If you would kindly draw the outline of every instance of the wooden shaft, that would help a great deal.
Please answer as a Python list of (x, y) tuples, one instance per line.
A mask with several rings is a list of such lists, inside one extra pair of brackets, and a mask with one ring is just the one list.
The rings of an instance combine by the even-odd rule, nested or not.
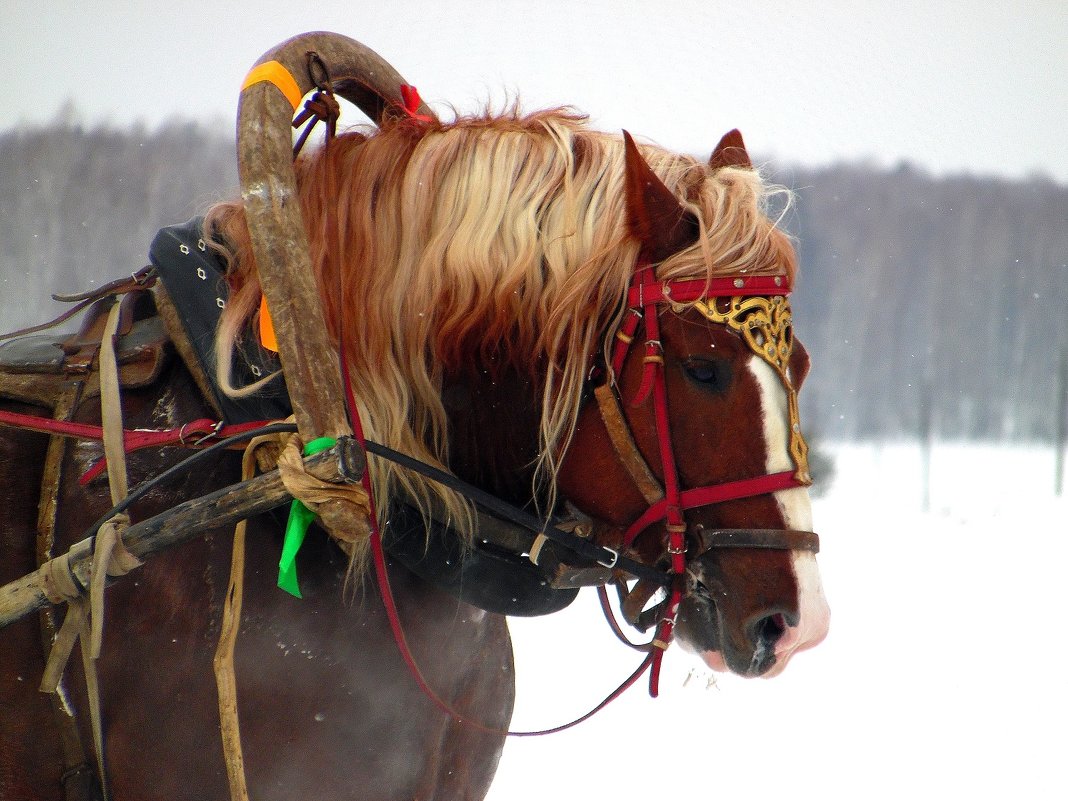
[[(337, 34), (318, 32), (296, 36), (264, 54), (253, 69), (269, 64), (282, 84), (288, 75), (296, 85), (296, 93), (286, 91), (271, 79), (247, 83), (240, 96), (237, 130), (239, 173), (247, 222), (262, 289), (275, 327), (282, 365), (297, 424), (304, 443), (323, 436), (338, 437), (352, 434), (346, 411), (338, 354), (330, 340), (321, 307), (320, 294), (312, 268), (292, 161), (292, 122), (299, 99), (313, 90), (326, 76), (312, 76), (309, 57), (314, 54), (329, 73), (331, 88), (378, 123), (388, 116), (405, 113), (401, 88), (406, 82), (380, 55), (354, 40)], [(328, 500), (320, 511), (324, 525), (341, 540), (350, 541), (361, 532), (342, 502)], [(418, 114), (433, 115), (425, 105), (420, 105)]]
[[(282, 365), (300, 433), (306, 443), (322, 436), (338, 436), (351, 433), (345, 412), (337, 352), (329, 340), (311, 264), (292, 163), (292, 138), (293, 102), (276, 84), (264, 79), (247, 86), (240, 95), (237, 132), (240, 181), (252, 245), (262, 286), (277, 334)], [(322, 32), (298, 35), (264, 54), (255, 66), (276, 62), (294, 79), (301, 96), (316, 88), (308, 67), (308, 53), (315, 53), (327, 68), (336, 93), (353, 102), (378, 124), (385, 116), (401, 113), (403, 78), (375, 52), (348, 37)], [(424, 106), (418, 112), (431, 113)]]
[[(279, 473), (275, 470), (202, 497), (187, 501), (167, 511), (129, 527), (123, 537), (123, 543), (134, 556), (143, 559), (161, 550), (186, 542), (210, 530), (234, 525), (238, 520), (257, 515), (288, 502), (292, 497), (285, 488)], [(0, 629), (26, 615), (51, 603), (44, 591), (45, 567), (0, 587)], [(333, 482), (352, 481), (353, 467), (362, 470), (362, 462), (353, 463), (362, 457), (352, 440), (343, 440), (340, 444), (305, 459), (306, 471), (323, 480)], [(92, 555), (92, 538), (87, 538), (70, 547), (69, 568), (82, 586), (88, 587)]]

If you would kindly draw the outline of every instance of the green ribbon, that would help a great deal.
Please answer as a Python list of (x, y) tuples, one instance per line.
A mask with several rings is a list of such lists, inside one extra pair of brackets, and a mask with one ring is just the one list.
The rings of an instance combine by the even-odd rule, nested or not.
[[(304, 540), (309, 527), (316, 517), (315, 513), (299, 500), (295, 499), (292, 502), (284, 539), (282, 553), (279, 564), (279, 571), (277, 586), (297, 598), (302, 598), (299, 588), (296, 569), (296, 556)], [(330, 437), (320, 437), (306, 444), (304, 448), (304, 456), (309, 456), (328, 449), (334, 445), (336, 440)]]

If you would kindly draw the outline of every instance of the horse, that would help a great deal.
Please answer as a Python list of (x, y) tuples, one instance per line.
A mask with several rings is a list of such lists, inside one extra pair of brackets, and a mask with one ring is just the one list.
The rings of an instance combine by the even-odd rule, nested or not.
[[(828, 614), (813, 553), (805, 447), (797, 419), (796, 394), (808, 370), (808, 355), (793, 334), (785, 297), (796, 277), (791, 240), (766, 213), (769, 192), (735, 131), (724, 137), (706, 162), (615, 134), (596, 132), (571, 109), (476, 114), (444, 123), (416, 106), (365, 129), (341, 134), (296, 161), (298, 199), (328, 338), (342, 365), (363, 435), (547, 520), (578, 516), (586, 539), (610, 555), (598, 568), (619, 582), (623, 563), (655, 567), (668, 577), (623, 589), (631, 623), (654, 631), (653, 655), (676, 639), (715, 669), (771, 677), (826, 634)], [(412, 660), (441, 705), (422, 691), (397, 645), (379, 575), (367, 571), (359, 548), (345, 550), (315, 527), (299, 552), (300, 600), (275, 586), (285, 520), (271, 512), (249, 520), (240, 631), (234, 656), (244, 773), (250, 798), (481, 799), (492, 783), (516, 693), (505, 608), (478, 608), (479, 591), (458, 596), (391, 556), (387, 576)], [(101, 759), (111, 799), (214, 799), (230, 793), (213, 669), (231, 567), (232, 529), (216, 528), (152, 559), (108, 589), (108, 614), (98, 661)], [(90, 798), (100, 792), (83, 670), (73, 661), (56, 695), (41, 695), (36, 686), (57, 622), (54, 608), (0, 631), (0, 797), (16, 799)], [(77, 480), (104, 455), (98, 443), (0, 425), (1, 582), (11, 582), (76, 542), (112, 505), (106, 482)], [(237, 381), (270, 313), (256, 269), (246, 199), (217, 204), (205, 218), (201, 243), (225, 263), (225, 301), (213, 346), (218, 391), (229, 399), (257, 398), (278, 376)], [(465, 556), (481, 544), (478, 513), (460, 491), (369, 453), (367, 459), (377, 524), (388, 532), (403, 499), (421, 531), (438, 519)], [(144, 381), (127, 381), (121, 400), (125, 429), (173, 429), (220, 411), (183, 347), (167, 346)], [(238, 480), (239, 457), (221, 452), (171, 483), (153, 487), (129, 511), (141, 520)], [(21, 395), (0, 382), (2, 410), (87, 424), (101, 423), (94, 373), (64, 381), (60, 399)], [(182, 448), (152, 447), (127, 454), (130, 486), (148, 482), (184, 460)]]

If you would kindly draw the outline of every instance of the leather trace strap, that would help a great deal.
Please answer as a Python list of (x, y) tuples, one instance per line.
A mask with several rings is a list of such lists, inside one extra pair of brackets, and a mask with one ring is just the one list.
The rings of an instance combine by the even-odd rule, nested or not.
[[(226, 425), (220, 421), (204, 418), (186, 423), (179, 427), (162, 430), (138, 429), (126, 429), (121, 432), (124, 453), (130, 453), (142, 449), (169, 446), (196, 448), (262, 427), (265, 421), (259, 421)], [(0, 410), (0, 424), (53, 435), (86, 440), (104, 441), (104, 426), (68, 421), (63, 421)], [(107, 457), (94, 464), (79, 477), (79, 483), (86, 485), (107, 469)]]
[(52, 294), (53, 300), (76, 304), (55, 318), (47, 322), (22, 328), (11, 332), (0, 334), (0, 340), (11, 339), (51, 329), (56, 327), (79, 314), (93, 304), (105, 297), (125, 294), (154, 286), (157, 279), (151, 266), (147, 266), (128, 277), (116, 280), (90, 291), (76, 294)]

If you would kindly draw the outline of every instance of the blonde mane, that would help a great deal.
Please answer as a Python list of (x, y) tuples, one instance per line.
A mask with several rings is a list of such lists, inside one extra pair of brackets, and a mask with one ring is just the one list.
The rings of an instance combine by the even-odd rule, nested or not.
[[(518, 112), (458, 119), (448, 124), (401, 120), (372, 133), (348, 133), (298, 161), (297, 174), (304, 217), (330, 335), (336, 344), (341, 335), (366, 436), (433, 465), (448, 466), (448, 419), (441, 398), (443, 377), (489, 360), (531, 372), (541, 390), (540, 455), (535, 475), (552, 499), (556, 471), (574, 430), (591, 355), (605, 350), (616, 325), (640, 248), (627, 229), (623, 138), (586, 129), (584, 118), (562, 108), (522, 117)], [(787, 236), (765, 215), (768, 190), (755, 170), (727, 168), (712, 171), (701, 161), (644, 144), (641, 151), (653, 170), (700, 220), (700, 241), (657, 265), (660, 278), (709, 278), (721, 275), (775, 273), (794, 270), (794, 253)], [(248, 332), (259, 305), (260, 290), (240, 203), (216, 205), (205, 227), (230, 260), (231, 297), (220, 326), (217, 350), (221, 384), (234, 394), (250, 394), (258, 387), (233, 388), (229, 380), (234, 343)], [(399, 490), (426, 509), (434, 499), (443, 504), (460, 530), (470, 530), (470, 515), (463, 501), (447, 490), (372, 456), (371, 467), (379, 508), (384, 513)]]

